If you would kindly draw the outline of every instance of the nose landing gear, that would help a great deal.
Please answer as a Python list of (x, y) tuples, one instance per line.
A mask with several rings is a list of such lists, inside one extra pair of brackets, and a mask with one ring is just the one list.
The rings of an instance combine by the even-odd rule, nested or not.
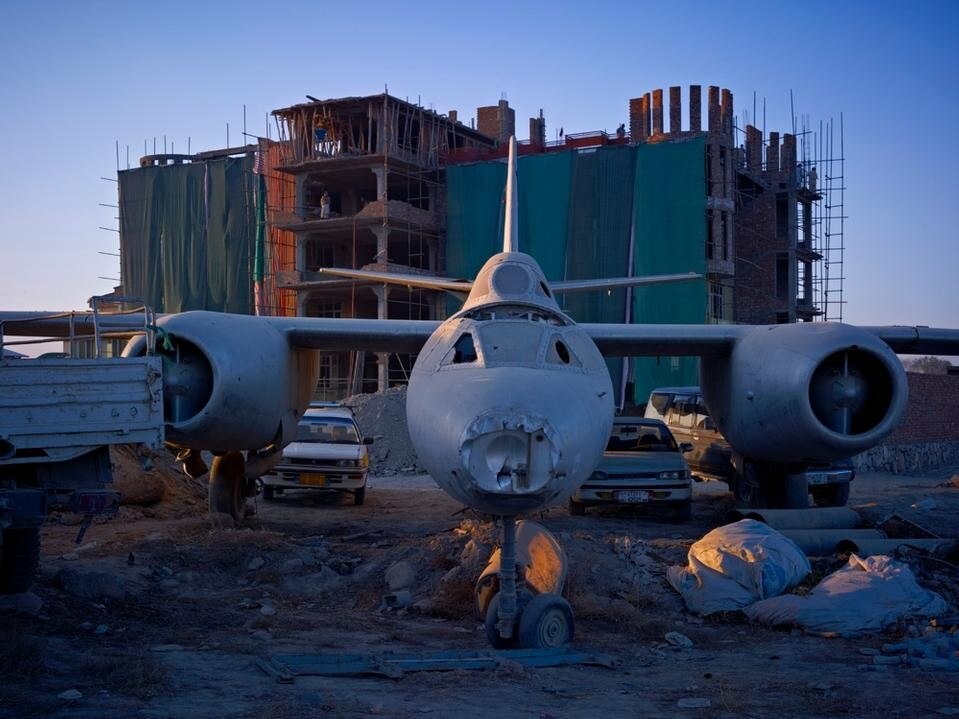
[[(568, 601), (559, 594), (565, 577), (565, 561), (554, 549), (552, 558), (548, 556), (555, 542), (528, 540), (524, 549), (532, 565), (540, 558), (542, 565), (552, 565), (557, 574), (551, 583), (548, 578), (539, 582), (541, 587), (553, 590), (534, 595), (524, 584), (522, 589), (517, 587), (517, 526), (515, 516), (503, 516), (502, 520), (503, 538), (499, 570), (499, 591), (489, 603), (486, 610), (485, 625), (488, 640), (494, 648), (552, 649), (568, 645), (572, 640), (574, 628), (573, 611)], [(527, 565), (527, 574), (533, 567)]]

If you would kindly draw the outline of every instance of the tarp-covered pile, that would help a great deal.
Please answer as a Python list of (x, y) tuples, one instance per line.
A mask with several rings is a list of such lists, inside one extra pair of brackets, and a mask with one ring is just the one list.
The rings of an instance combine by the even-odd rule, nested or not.
[(805, 596), (782, 594), (801, 582), (811, 572), (808, 560), (793, 542), (772, 528), (758, 521), (746, 519), (714, 530), (690, 547), (688, 567), (671, 567), (666, 574), (670, 584), (682, 595), (688, 609), (703, 616), (719, 611), (742, 610), (752, 620), (772, 626), (797, 626), (816, 633), (847, 636), (880, 631), (902, 619), (937, 617), (946, 611), (946, 602), (937, 594), (920, 587), (909, 567), (886, 556), (875, 556), (864, 559), (852, 554), (847, 565), (824, 579)]

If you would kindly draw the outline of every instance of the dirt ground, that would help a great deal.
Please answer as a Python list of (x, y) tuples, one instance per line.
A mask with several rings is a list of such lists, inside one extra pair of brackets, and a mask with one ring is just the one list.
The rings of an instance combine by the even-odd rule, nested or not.
[[(865, 652), (903, 635), (907, 626), (881, 637), (828, 639), (750, 625), (738, 613), (700, 619), (687, 613), (664, 577), (666, 566), (684, 563), (689, 545), (720, 522), (733, 503), (723, 484), (697, 484), (693, 520), (683, 524), (622, 509), (593, 509), (584, 517), (572, 517), (560, 506), (541, 515), (540, 521), (560, 539), (572, 563), (567, 592), (576, 613), (576, 648), (617, 657), (622, 666), (527, 669), (507, 662), (495, 670), (410, 673), (399, 679), (299, 677), (283, 685), (255, 667), (255, 660), (278, 654), (364, 654), (488, 649), (472, 603), (472, 587), (496, 540), (492, 526), (463, 511), (425, 476), (372, 478), (365, 506), (286, 495), (274, 503), (256, 502), (256, 513), (240, 529), (211, 529), (192, 488), (174, 511), (125, 509), (119, 518), (92, 526), (80, 547), (74, 543), (77, 526), (51, 523), (44, 528), (42, 569), (33, 592), (44, 602), (38, 615), (0, 614), (0, 716), (5, 717), (381, 717), (453, 716), (566, 717), (935, 717), (959, 708), (956, 675), (901, 666), (873, 666)], [(955, 469), (924, 477), (865, 475), (854, 480), (851, 504), (874, 520), (896, 511), (943, 536), (959, 538), (959, 488), (948, 483)], [(396, 611), (383, 608), (386, 569), (403, 560), (413, 569), (413, 608)], [(947, 569), (929, 575), (936, 589), (956, 608), (956, 575)], [(663, 640), (671, 630), (691, 638), (693, 649), (676, 649)], [(835, 558), (814, 564), (823, 574), (843, 563)], [(73, 699), (58, 697), (71, 689), (83, 696)], [(932, 498), (935, 508), (911, 507)]]

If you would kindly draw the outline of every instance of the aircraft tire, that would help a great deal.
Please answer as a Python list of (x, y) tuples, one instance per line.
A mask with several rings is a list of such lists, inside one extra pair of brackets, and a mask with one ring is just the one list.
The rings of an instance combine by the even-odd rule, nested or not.
[(210, 472), (209, 491), (209, 511), (211, 515), (222, 514), (229, 514), (235, 522), (241, 522), (245, 517), (245, 461), (242, 454), (236, 451), (231, 451), (219, 456), (214, 457)]
[(519, 622), (519, 645), (525, 649), (549, 649), (558, 648), (570, 644), (573, 638), (574, 624), (573, 611), (568, 601), (559, 595), (547, 593), (535, 596), (524, 609)]
[(32, 583), (39, 563), (40, 549), (40, 527), (5, 529), (2, 534), (2, 547), (0, 547), (0, 594), (15, 594), (27, 591)]

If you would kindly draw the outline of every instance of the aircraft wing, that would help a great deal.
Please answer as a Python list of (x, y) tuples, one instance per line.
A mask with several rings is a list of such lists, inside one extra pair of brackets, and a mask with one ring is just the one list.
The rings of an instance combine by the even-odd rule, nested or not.
[[(607, 356), (703, 356), (728, 354), (739, 339), (763, 326), (743, 325), (587, 324), (578, 325), (588, 333), (602, 353)], [(875, 326), (858, 328), (878, 337), (898, 354), (959, 355), (959, 330), (913, 326)]]
[(358, 350), (376, 352), (405, 353), (417, 353), (440, 325), (440, 321), (288, 317), (263, 317), (262, 320), (268, 322), (285, 334), (291, 346), (324, 350)]
[(934, 328), (922, 326), (866, 326), (860, 328), (877, 336), (888, 345), (895, 352), (899, 354), (942, 355), (959, 356), (959, 330), (953, 329)]
[(729, 353), (735, 344), (752, 327), (739, 325), (604, 324), (579, 324), (592, 339), (604, 356), (689, 356), (720, 355)]

